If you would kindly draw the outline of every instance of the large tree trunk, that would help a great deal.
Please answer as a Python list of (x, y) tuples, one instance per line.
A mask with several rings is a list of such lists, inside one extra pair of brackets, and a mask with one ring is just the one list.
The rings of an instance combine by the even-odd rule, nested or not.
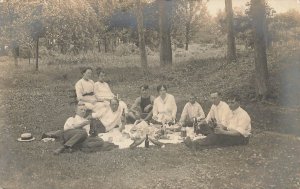
[(137, 0), (137, 5), (136, 9), (137, 15), (137, 23), (138, 27), (136, 28), (138, 29), (139, 43), (140, 54), (141, 62), (141, 66), (144, 72), (147, 71), (148, 66), (147, 61), (147, 57), (145, 44), (144, 29), (143, 15), (142, 8), (140, 0)]
[(266, 19), (265, 0), (251, 0), (253, 24), (254, 38), (255, 63), (255, 74), (257, 94), (258, 97), (264, 98), (268, 95), (269, 89), (269, 84), (268, 69), (267, 65), (266, 44)]
[(227, 29), (227, 53), (226, 57), (227, 59), (227, 63), (232, 63), (230, 62), (236, 61), (236, 51), (235, 40), (233, 24), (233, 15), (232, 4), (232, 0), (225, 0), (226, 19)]
[(168, 13), (166, 9), (166, 0), (159, 0), (159, 25), (160, 33), (159, 31), (160, 39), (160, 66), (172, 65), (172, 57), (171, 38), (170, 34), (171, 26), (171, 19), (170, 21), (171, 15), (168, 15)]

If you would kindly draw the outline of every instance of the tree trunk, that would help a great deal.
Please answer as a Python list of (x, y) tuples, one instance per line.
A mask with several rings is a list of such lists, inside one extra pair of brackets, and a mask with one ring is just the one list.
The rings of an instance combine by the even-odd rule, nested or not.
[(39, 55), (39, 37), (37, 37), (36, 42), (36, 69), (34, 70), (38, 71), (38, 67)]
[(98, 52), (101, 52), (101, 43), (99, 39), (97, 43), (98, 45)]
[(18, 63), (19, 51), (19, 46), (18, 45), (14, 43), (12, 51), (14, 59), (14, 63), (15, 67), (18, 67)]
[(104, 50), (106, 54), (108, 52), (108, 48), (107, 37), (104, 37)]
[(28, 59), (30, 65), (31, 62), (31, 49), (29, 47), (28, 54)]
[(186, 7), (186, 14), (188, 15), (188, 19), (186, 20), (185, 29), (185, 49), (187, 52), (188, 48), (188, 47), (190, 39), (190, 31), (192, 19), (192, 7), (191, 7), (192, 5), (188, 2), (186, 3), (188, 3)]
[(188, 51), (189, 40), (190, 30), (190, 24), (189, 20), (186, 24), (185, 41), (186, 39), (185, 50)]
[(144, 72), (147, 71), (148, 66), (147, 61), (147, 57), (145, 44), (144, 29), (143, 15), (142, 8), (140, 0), (137, 0), (137, 5), (136, 9), (137, 17), (137, 25), (139, 40), (139, 46), (141, 62), (141, 66)]
[(227, 54), (226, 59), (227, 57), (227, 63), (232, 63), (230, 62), (236, 61), (236, 51), (235, 40), (233, 24), (233, 15), (232, 4), (232, 0), (225, 0), (226, 19), (227, 29)]
[(267, 65), (266, 44), (266, 19), (265, 0), (251, 0), (253, 24), (254, 37), (254, 41), (255, 63), (255, 70), (256, 88), (256, 92), (258, 97), (264, 98), (268, 95), (269, 89), (269, 84), (268, 69)]
[(167, 11), (166, 6), (167, 1), (165, 0), (159, 0), (159, 27), (160, 33), (159, 31), (160, 41), (160, 66), (163, 66), (172, 65), (172, 56), (171, 39), (170, 32), (171, 28), (171, 15), (169, 15)]

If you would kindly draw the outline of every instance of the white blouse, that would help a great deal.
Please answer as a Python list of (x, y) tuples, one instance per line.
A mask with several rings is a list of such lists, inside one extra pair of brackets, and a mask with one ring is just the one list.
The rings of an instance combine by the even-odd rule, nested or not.
[(78, 101), (83, 100), (84, 96), (82, 95), (89, 93), (94, 92), (94, 84), (93, 80), (86, 80), (82, 78), (82, 79), (79, 80), (75, 85), (75, 87), (77, 98)]
[(175, 99), (173, 95), (167, 93), (165, 99), (163, 99), (159, 96), (154, 100), (153, 109), (153, 119), (154, 119), (159, 122), (166, 122), (170, 121), (175, 120), (177, 111), (177, 107)]
[(99, 81), (95, 83), (94, 88), (95, 95), (97, 99), (111, 99), (115, 96), (114, 95), (111, 90), (109, 86), (106, 82), (99, 82)]

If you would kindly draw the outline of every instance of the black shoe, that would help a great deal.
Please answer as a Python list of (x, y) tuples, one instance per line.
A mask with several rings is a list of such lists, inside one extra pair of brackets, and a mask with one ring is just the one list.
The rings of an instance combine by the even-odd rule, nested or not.
[(43, 133), (41, 137), (41, 139), (47, 138), (51, 138), (45, 133)]
[(64, 151), (65, 149), (65, 147), (63, 146), (53, 151), (54, 155), (58, 155)]

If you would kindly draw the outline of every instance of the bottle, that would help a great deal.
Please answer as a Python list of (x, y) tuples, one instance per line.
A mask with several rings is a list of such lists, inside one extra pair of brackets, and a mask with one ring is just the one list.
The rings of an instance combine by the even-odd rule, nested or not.
[(162, 123), (161, 130), (161, 135), (165, 135), (166, 126), (165, 123)]
[(193, 121), (194, 133), (198, 134), (197, 133), (197, 118), (193, 118)]
[(126, 123), (126, 120), (125, 109), (123, 109), (122, 114), (122, 123), (125, 127)]
[(181, 137), (184, 137), (182, 138), (187, 137), (186, 127), (182, 126), (181, 129)]
[(145, 145), (146, 148), (149, 148), (149, 141), (148, 134), (146, 134)]

